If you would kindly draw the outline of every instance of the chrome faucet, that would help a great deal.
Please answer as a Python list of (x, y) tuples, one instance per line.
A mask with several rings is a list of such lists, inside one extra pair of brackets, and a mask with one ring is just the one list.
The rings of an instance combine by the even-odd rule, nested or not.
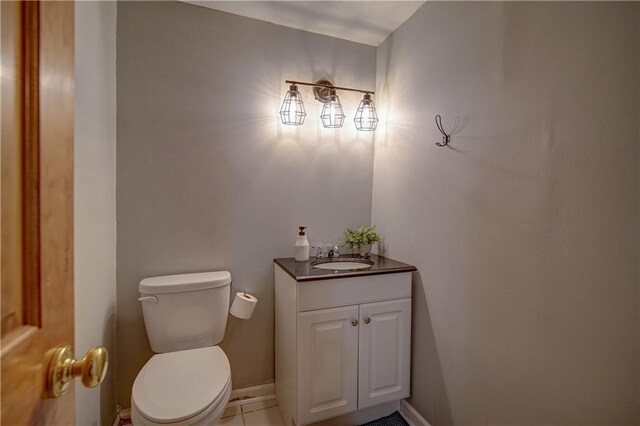
[(344, 244), (338, 245), (328, 245), (312, 246), (317, 249), (316, 259), (332, 258), (340, 256), (340, 249)]
[(340, 255), (340, 248), (343, 244), (341, 245), (334, 245), (330, 246), (328, 254), (328, 257), (332, 258), (335, 257), (339, 257)]

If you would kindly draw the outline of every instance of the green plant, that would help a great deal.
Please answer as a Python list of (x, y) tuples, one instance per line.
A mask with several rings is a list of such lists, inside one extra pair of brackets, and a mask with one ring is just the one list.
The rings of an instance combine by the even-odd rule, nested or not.
[(348, 228), (344, 230), (345, 239), (345, 243), (349, 245), (351, 248), (358, 249), (364, 245), (373, 244), (377, 242), (381, 239), (380, 235), (375, 231), (376, 225), (371, 227), (366, 225), (363, 225), (357, 229), (352, 229)]

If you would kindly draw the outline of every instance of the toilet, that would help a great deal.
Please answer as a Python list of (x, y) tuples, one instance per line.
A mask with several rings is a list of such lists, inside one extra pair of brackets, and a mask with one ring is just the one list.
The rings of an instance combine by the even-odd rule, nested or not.
[(231, 393), (231, 370), (227, 356), (217, 345), (224, 337), (229, 307), (231, 275), (228, 271), (219, 271), (144, 278), (139, 285), (140, 298), (147, 335), (154, 354), (138, 374), (133, 385), (131, 405), (131, 419), (135, 426), (173, 425), (188, 426), (213, 425), (222, 415)]

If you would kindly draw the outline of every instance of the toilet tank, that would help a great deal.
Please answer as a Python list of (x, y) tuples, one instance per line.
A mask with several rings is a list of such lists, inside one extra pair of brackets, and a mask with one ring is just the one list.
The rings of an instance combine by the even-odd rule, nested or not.
[(151, 348), (155, 353), (171, 352), (217, 345), (223, 340), (229, 310), (231, 275), (228, 271), (216, 271), (144, 278), (139, 285), (140, 297), (145, 325)]

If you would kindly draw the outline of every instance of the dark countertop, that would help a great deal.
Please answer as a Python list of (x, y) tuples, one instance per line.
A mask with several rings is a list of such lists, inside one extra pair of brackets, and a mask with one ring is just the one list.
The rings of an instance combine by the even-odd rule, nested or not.
[(342, 278), (405, 272), (410, 272), (418, 270), (414, 266), (381, 256), (371, 254), (369, 258), (365, 259), (352, 255), (343, 255), (338, 258), (331, 259), (334, 261), (369, 261), (371, 267), (366, 269), (337, 271), (333, 270), (317, 269), (313, 268), (314, 265), (330, 261), (330, 259), (321, 259), (310, 258), (309, 261), (301, 262), (295, 261), (295, 258), (277, 258), (273, 261), (298, 282)]

